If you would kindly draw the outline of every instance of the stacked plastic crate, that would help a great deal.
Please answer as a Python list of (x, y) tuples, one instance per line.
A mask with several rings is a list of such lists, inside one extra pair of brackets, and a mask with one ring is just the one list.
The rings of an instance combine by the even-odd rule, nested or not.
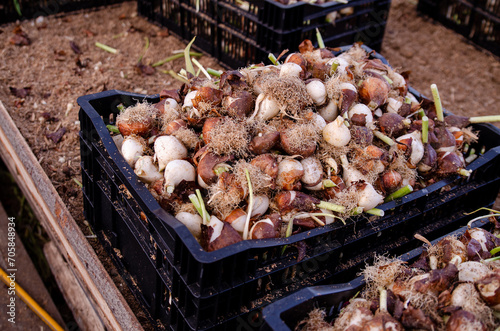
[(138, 0), (138, 12), (152, 21), (165, 26), (185, 41), (189, 41), (196, 35), (195, 46), (219, 60), (222, 64), (234, 69), (258, 62), (266, 58), (268, 53), (278, 54), (287, 49), (296, 49), (303, 39), (315, 40), (316, 28), (320, 31), (327, 46), (335, 47), (361, 42), (376, 50), (380, 50), (387, 20), (391, 0), (375, 1), (351, 1), (347, 3), (333, 2), (326, 2), (322, 4), (313, 4), (301, 1), (288, 5), (272, 0), (243, 1), (239, 0)]
[(495, 55), (500, 56), (500, 2), (495, 0), (448, 0), (444, 1), (432, 0), (419, 0), (418, 6), (418, 10), (438, 21), (445, 26), (457, 32), (477, 45), (482, 47), (490, 51)]

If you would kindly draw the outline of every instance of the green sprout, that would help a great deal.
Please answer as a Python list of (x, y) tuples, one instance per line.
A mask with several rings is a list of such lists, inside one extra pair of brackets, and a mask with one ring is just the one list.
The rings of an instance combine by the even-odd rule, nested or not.
[(373, 133), (375, 137), (376, 137), (385, 143), (390, 146), (392, 146), (395, 144), (394, 140), (389, 137), (385, 135), (381, 132), (376, 130), (373, 130)]
[(318, 43), (318, 47), (321, 48), (325, 48), (325, 46), (324, 41), (320, 32), (318, 28), (316, 28), (316, 36)]
[(188, 198), (192, 203), (195, 208), (202, 218), (202, 221), (204, 225), (208, 224), (210, 220), (210, 216), (206, 209), (203, 198), (202, 199), (201, 193), (199, 189), (196, 189), (196, 194), (190, 194)]
[(413, 191), (413, 187), (411, 185), (407, 185), (389, 195), (384, 199), (384, 202), (389, 202), (402, 197), (412, 192)]
[[(175, 54), (157, 62), (151, 65), (152, 67), (156, 67), (172, 61), (183, 57), (185, 56), (183, 52), (181, 53)], [(188, 54), (192, 57), (200, 57), (204, 54), (197, 52), (191, 52)]]
[(246, 240), (248, 239), (249, 229), (250, 220), (254, 202), (253, 199), (253, 190), (248, 169), (245, 169), (245, 173), (248, 184), (249, 190), (249, 200), (247, 212), (247, 217), (245, 223), (243, 235), (243, 239)]
[(427, 144), (428, 142), (428, 123), (429, 125), (428, 117), (424, 115), (422, 118), (422, 142), (423, 144)]
[(279, 64), (275, 56), (273, 55), (275, 54), (269, 53), (268, 57), (271, 62), (275, 65), (278, 65)]
[(193, 75), (195, 75), (195, 71), (191, 60), (190, 53), (190, 49), (196, 38), (196, 35), (189, 43), (184, 50), (184, 54), (186, 65), (186, 71), (192, 74)]
[(149, 39), (147, 36), (144, 37), (145, 41), (145, 45), (142, 53), (141, 54), (141, 55), (138, 60), (138, 63), (142, 63), (141, 62), (146, 53), (148, 49), (150, 44)]
[(117, 53), (117, 49), (111, 47), (101, 43), (97, 42), (95, 42), (95, 46), (104, 50), (110, 53), (115, 54)]
[(120, 132), (117, 126), (116, 125), (112, 125), (108, 124), (107, 126), (106, 124), (107, 129), (111, 132), (119, 134)]
[(18, 0), (13, 0), (13, 3), (16, 11), (19, 16), (21, 17), (22, 15), (20, 4)]
[(442, 105), (441, 100), (438, 89), (436, 84), (432, 84), (431, 87), (431, 89), (433, 97), (436, 110), (436, 112), (437, 120), (441, 122), (444, 121), (444, 118)]
[(223, 72), (214, 69), (208, 68), (206, 69), (209, 74), (213, 76), (220, 77), (221, 77), (222, 73)]

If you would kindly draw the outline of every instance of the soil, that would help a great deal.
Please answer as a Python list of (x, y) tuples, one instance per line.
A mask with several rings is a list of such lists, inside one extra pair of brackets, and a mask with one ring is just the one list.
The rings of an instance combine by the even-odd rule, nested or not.
[[(164, 28), (155, 25), (136, 15), (136, 3), (128, 2), (95, 11), (47, 17), (34, 21), (25, 21), (18, 24), (32, 42), (26, 46), (17, 46), (9, 43), (17, 24), (0, 25), (0, 99), (4, 104), (85, 235), (92, 235), (84, 222), (82, 193), (77, 183), (81, 182), (80, 165), (78, 107), (76, 99), (80, 96), (112, 89), (149, 94), (155, 94), (165, 88), (177, 88), (182, 84), (163, 71), (170, 70), (178, 72), (184, 67), (183, 59), (173, 60), (151, 72), (145, 72), (136, 66), (142, 54), (142, 64), (149, 65), (170, 56), (174, 50), (182, 50), (186, 46)], [(438, 85), (445, 108), (459, 115), (474, 116), (498, 113), (500, 78), (500, 62), (496, 57), (469, 44), (463, 37), (417, 13), (415, 0), (393, 0), (381, 53), (388, 59), (391, 65), (404, 71), (411, 70), (410, 84), (425, 95), (430, 95), (430, 86), (433, 82)], [(89, 240), (103, 260), (104, 265), (116, 281), (120, 282), (120, 278), (103, 252), (96, 240)], [(204, 55), (199, 61), (206, 67), (222, 69), (213, 58)], [(124, 285), (120, 283), (118, 288), (124, 292), (134, 311), (141, 312)], [(62, 128), (67, 129), (61, 139), (55, 142), (48, 135), (56, 132)], [(117, 53), (113, 54), (95, 46), (96, 41), (117, 49)], [(12, 92), (12, 88), (21, 89), (17, 96)], [(140, 321), (146, 323), (142, 313), (138, 313)], [(150, 46), (145, 50), (147, 41)]]

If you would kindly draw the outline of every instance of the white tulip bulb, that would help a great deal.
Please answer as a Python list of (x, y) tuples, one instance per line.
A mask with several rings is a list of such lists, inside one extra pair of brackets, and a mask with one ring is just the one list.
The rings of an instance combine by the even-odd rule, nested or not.
[(201, 231), (202, 217), (199, 215), (186, 212), (181, 212), (174, 216), (189, 229), (189, 231), (196, 237), (200, 237), (201, 233)]
[(344, 117), (338, 116), (336, 120), (327, 124), (323, 130), (323, 137), (325, 141), (334, 146), (339, 147), (346, 146), (349, 142), (351, 138), (350, 130), (344, 123)]
[(280, 68), (280, 72), (279, 76), (282, 77), (287, 76), (296, 77), (300, 77), (300, 75), (302, 71), (302, 69), (299, 64), (294, 63), (290, 62), (288, 63), (284, 63)]
[(137, 161), (144, 153), (146, 146), (144, 139), (131, 135), (133, 136), (128, 136), (123, 140), (121, 148), (121, 153), (124, 158), (129, 165), (133, 168), (135, 168), (135, 164)]
[(165, 181), (164, 183), (165, 187), (174, 187), (178, 185), (182, 180), (189, 181), (195, 181), (197, 176), (196, 170), (192, 164), (187, 161), (183, 160), (171, 160), (167, 165), (164, 170), (164, 175)]
[(363, 208), (364, 211), (370, 210), (370, 209), (374, 208), (380, 204), (384, 202), (384, 197), (377, 192), (371, 184), (367, 183), (366, 182), (364, 187), (360, 192), (359, 190), (359, 195), (358, 206)]
[(138, 176), (140, 180), (146, 183), (151, 183), (162, 178), (163, 178), (163, 174), (159, 172), (158, 167), (155, 163), (152, 156), (142, 156), (136, 161), (134, 172)]
[(321, 106), (322, 105), (326, 102), (327, 96), (326, 88), (324, 84), (319, 80), (313, 80), (306, 84), (306, 88), (307, 92), (317, 106)]
[(188, 156), (188, 152), (185, 146), (176, 137), (172, 136), (161, 136), (156, 139), (154, 144), (155, 158), (158, 162), (159, 166), (159, 170), (162, 171), (170, 161), (182, 159)]

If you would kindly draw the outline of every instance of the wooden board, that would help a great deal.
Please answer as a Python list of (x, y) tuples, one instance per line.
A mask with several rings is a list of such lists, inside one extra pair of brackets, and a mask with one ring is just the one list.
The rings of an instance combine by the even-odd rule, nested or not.
[(0, 100), (0, 155), (26, 197), (35, 214), (50, 237), (55, 243), (84, 290), (106, 328), (110, 330), (138, 330), (142, 329), (134, 314), (104, 268), (52, 184), (50, 180), (41, 167), (25, 140), (22, 136)]
[[(8, 215), (0, 203), (0, 267), (8, 274), (14, 273), (16, 283), (24, 289), (31, 297), (36, 302), (61, 326), (64, 326), (64, 322), (59, 312), (43, 282), (31, 260), (17, 232), (14, 240), (15, 246), (15, 250), (13, 260), (8, 260), (9, 251), (8, 249), (9, 218), (15, 215)], [(0, 330), (7, 330), (11, 331), (20, 330), (37, 330), (48, 329), (47, 325), (17, 296), (15, 298), (15, 324), (8, 320), (12, 317), (6, 313), (11, 309), (7, 306), (12, 295), (8, 293), (9, 288), (2, 282), (0, 282), (0, 318)]]

